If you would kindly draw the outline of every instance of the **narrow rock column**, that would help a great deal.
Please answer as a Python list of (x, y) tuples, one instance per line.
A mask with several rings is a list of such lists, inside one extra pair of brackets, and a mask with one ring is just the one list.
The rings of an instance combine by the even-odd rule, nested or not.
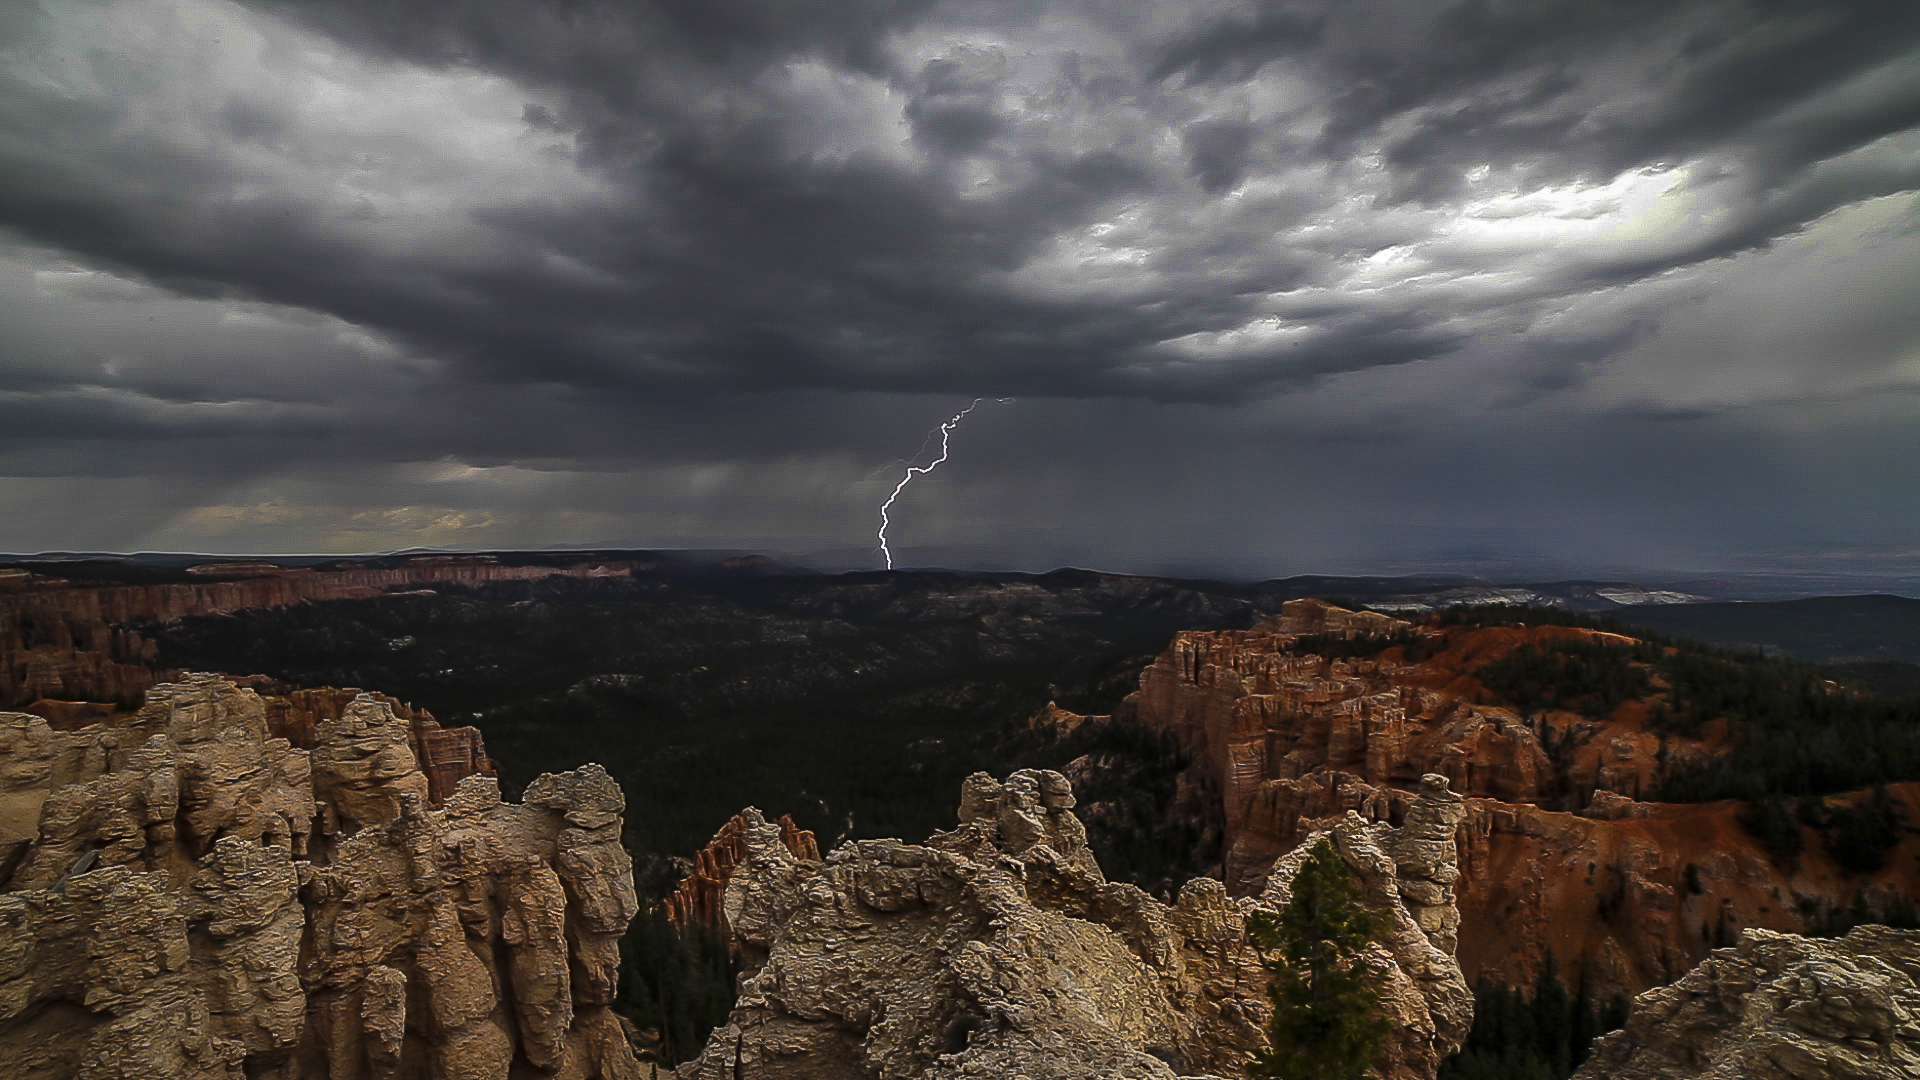
[(1460, 917), (1454, 887), (1459, 876), (1456, 838), (1458, 827), (1468, 814), (1463, 797), (1451, 791), (1446, 777), (1431, 772), (1422, 777), (1419, 792), (1390, 848), (1400, 876), (1401, 896), (1410, 913), (1435, 946), (1452, 956), (1457, 950)]

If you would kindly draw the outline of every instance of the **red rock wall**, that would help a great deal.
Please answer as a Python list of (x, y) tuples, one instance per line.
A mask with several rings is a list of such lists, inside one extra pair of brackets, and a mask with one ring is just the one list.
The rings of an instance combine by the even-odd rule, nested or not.
[[(695, 856), (693, 869), (667, 900), (668, 917), (678, 926), (699, 926), (715, 933), (726, 933), (727, 925), (723, 904), (725, 890), (734, 870), (746, 856), (748, 848), (745, 833), (750, 823), (744, 815), (736, 813)], [(776, 821), (780, 831), (780, 841), (796, 858), (818, 861), (821, 857), (814, 832), (800, 828), (787, 814)]]
[[(375, 691), (370, 696), (390, 706), (394, 714), (410, 724), (412, 750), (427, 780), (429, 795), (434, 805), (442, 804), (464, 777), (472, 775), (498, 776), (496, 763), (487, 756), (481, 732), (473, 727), (443, 728), (427, 711)], [(234, 684), (255, 690), (265, 702), (270, 735), (287, 739), (297, 748), (313, 750), (320, 724), (338, 719), (363, 691), (353, 688), (296, 688), (262, 676), (231, 677)]]
[[(1335, 660), (1287, 653), (1295, 632), (1346, 633), (1348, 620), (1305, 601), (1289, 604), (1285, 615), (1250, 631), (1180, 633), (1117, 713), (1177, 736), (1220, 792), (1224, 836), (1223, 879), (1235, 895), (1256, 893), (1274, 862), (1310, 831), (1349, 811), (1398, 824), (1423, 773), (1444, 775), (1472, 808), (1460, 831), (1461, 961), (1470, 979), (1491, 974), (1527, 986), (1550, 955), (1569, 979), (1588, 975), (1593, 993), (1637, 992), (1683, 973), (1704, 956), (1715, 936), (1750, 926), (1799, 932), (1809, 927), (1802, 903), (1844, 906), (1863, 884), (1876, 894), (1920, 894), (1920, 839), (1908, 834), (1884, 871), (1864, 883), (1839, 871), (1810, 832), (1797, 867), (1778, 867), (1738, 823), (1739, 803), (1657, 806), (1626, 797), (1652, 786), (1659, 737), (1645, 728), (1645, 708), (1632, 703), (1591, 729), (1569, 772), (1575, 790), (1600, 789), (1579, 815), (1546, 809), (1554, 794), (1553, 767), (1534, 728), (1503, 708), (1480, 705), (1471, 669), (1523, 644), (1568, 636), (1612, 636), (1563, 627), (1449, 630), (1444, 649), (1419, 665), (1403, 665), (1397, 646), (1370, 660)], [(1920, 821), (1920, 784), (1892, 787), (1912, 821)], [(1364, 626), (1370, 633), (1412, 629), (1399, 623)]]

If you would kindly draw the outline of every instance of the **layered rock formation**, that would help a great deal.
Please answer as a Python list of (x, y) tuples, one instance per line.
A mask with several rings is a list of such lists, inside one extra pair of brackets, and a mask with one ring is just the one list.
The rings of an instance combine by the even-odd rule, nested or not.
[[(460, 780), (470, 775), (497, 776), (497, 765), (487, 754), (480, 730), (470, 727), (443, 728), (426, 709), (414, 707), (388, 695), (351, 688), (297, 688), (264, 676), (228, 676), (236, 686), (256, 691), (265, 706), (269, 737), (286, 739), (297, 748), (310, 751), (316, 748), (320, 725), (339, 720), (347, 708), (364, 695), (384, 703), (409, 726), (409, 741), (427, 781), (429, 798), (436, 806), (446, 800)], [(132, 715), (109, 703), (39, 699), (22, 710), (44, 718), (55, 731), (74, 731), (93, 725), (124, 726), (135, 721)]]
[[(677, 926), (698, 926), (718, 935), (728, 933), (724, 909), (724, 896), (733, 871), (747, 856), (747, 830), (756, 823), (744, 814), (736, 814), (715, 834), (714, 838), (697, 853), (691, 870), (667, 899), (667, 914)], [(779, 830), (779, 841), (795, 858), (804, 861), (818, 861), (821, 857), (815, 834), (798, 826), (789, 815), (783, 815), (774, 824)]]
[(1760, 930), (1746, 930), (1735, 947), (1718, 950), (1675, 984), (1641, 994), (1624, 1029), (1601, 1038), (1574, 1080), (1892, 1080), (1920, 1076), (1920, 933), (1864, 925), (1839, 940), (1817, 940)]
[(207, 675), (155, 687), (129, 725), (55, 732), (37, 715), (0, 713), (0, 1076), (16, 1077), (371, 1078), (552, 1076), (626, 1078), (641, 1075), (610, 1006), (619, 972), (619, 939), (637, 908), (628, 858), (619, 842), (624, 796), (597, 765), (538, 779), (518, 806), (502, 802), (494, 779), (469, 775), (437, 810), (413, 750), (412, 726), (376, 695), (362, 695), (316, 726), (311, 752), (269, 734), (266, 705), (255, 692)]
[[(1002, 783), (977, 773), (963, 787), (958, 827), (914, 846), (891, 840), (852, 842), (819, 861), (795, 858), (778, 826), (746, 810), (745, 859), (734, 868), (724, 896), (725, 914), (746, 965), (737, 1006), (697, 1059), (675, 1072), (679, 1080), (861, 1080), (930, 1077), (1127, 1078), (1169, 1080), (1179, 1074), (1242, 1076), (1247, 1055), (1264, 1042), (1269, 1010), (1260, 955), (1247, 943), (1245, 920), (1256, 907), (1284, 905), (1298, 860), (1281, 863), (1258, 898), (1231, 899), (1216, 880), (1193, 879), (1168, 906), (1130, 885), (1106, 882), (1088, 848), (1068, 781), (1055, 772), (1021, 771)], [(1471, 1021), (1472, 998), (1450, 951), (1457, 918), (1450, 887), (1456, 872), (1452, 837), (1464, 806), (1435, 775), (1412, 802), (1404, 830), (1345, 816), (1329, 834), (1393, 929), (1370, 957), (1383, 972), (1383, 999), (1396, 1028), (1376, 1066), (1387, 1080), (1426, 1080), (1464, 1037)]]
[[(1490, 975), (1526, 987), (1550, 961), (1597, 997), (1635, 993), (1677, 977), (1746, 926), (1802, 931), (1817, 908), (1846, 906), (1861, 888), (1869, 898), (1920, 893), (1912, 839), (1874, 878), (1850, 879), (1811, 842), (1795, 867), (1779, 866), (1738, 823), (1739, 803), (1659, 805), (1630, 797), (1653, 786), (1662, 744), (1640, 703), (1629, 703), (1603, 723), (1564, 714), (1530, 724), (1508, 709), (1482, 703), (1472, 670), (1519, 647), (1570, 639), (1625, 640), (1572, 627), (1425, 629), (1375, 613), (1354, 613), (1306, 599), (1248, 631), (1182, 632), (1148, 670), (1115, 717), (1174, 734), (1195, 757), (1193, 793), (1219, 793), (1212, 812), (1223, 830), (1221, 875), (1232, 895), (1256, 894), (1274, 862), (1312, 832), (1351, 810), (1372, 821), (1403, 821), (1424, 773), (1440, 774), (1468, 801), (1460, 832), (1461, 963), (1471, 980)], [(1372, 655), (1340, 659), (1296, 647), (1306, 635), (1380, 638)], [(1907, 820), (1920, 821), (1920, 785), (1888, 787)], [(1578, 813), (1550, 810), (1571, 792), (1589, 793)], [(1077, 718), (1055, 709), (1042, 722), (1059, 731)], [(1401, 641), (1419, 645), (1423, 660), (1411, 664)], [(1557, 762), (1546, 750), (1549, 737), (1564, 747)]]
[(349, 564), (329, 570), (279, 568), (266, 564), (207, 564), (232, 580), (140, 585), (87, 585), (13, 570), (7, 587), (0, 587), (0, 707), (22, 705), (39, 698), (134, 703), (150, 687), (179, 673), (153, 670), (156, 645), (127, 624), (144, 618), (163, 622), (184, 616), (216, 614), (252, 607), (276, 607), (308, 601), (372, 597), (397, 589), (445, 583), (464, 585), (562, 575), (578, 577), (620, 576), (651, 561), (593, 559), (567, 566), (502, 564), (489, 555), (414, 558), (397, 567), (377, 568)]
[(238, 685), (256, 690), (266, 705), (270, 736), (285, 739), (300, 749), (313, 750), (318, 746), (318, 734), (324, 724), (338, 721), (352, 704), (365, 695), (383, 703), (408, 725), (410, 746), (427, 782), (428, 797), (436, 806), (448, 798), (461, 780), (470, 775), (498, 776), (496, 764), (487, 754), (480, 731), (472, 727), (443, 728), (426, 709), (418, 708), (384, 694), (349, 688), (295, 688), (258, 675), (232, 679)]

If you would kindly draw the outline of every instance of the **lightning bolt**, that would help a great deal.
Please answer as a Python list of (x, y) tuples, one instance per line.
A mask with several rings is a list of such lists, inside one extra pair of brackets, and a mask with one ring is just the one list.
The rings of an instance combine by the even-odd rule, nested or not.
[[(880, 509), (881, 523), (877, 536), (887, 569), (892, 569), (893, 565), (886, 532), (890, 526), (889, 510), (904, 489), (914, 477), (930, 473), (948, 458), (950, 434), (958, 424), (980, 404), (983, 398), (976, 398), (967, 406), (937, 428), (940, 439), (940, 452), (937, 458), (924, 467), (909, 464), (905, 473)], [(998, 398), (997, 403), (1009, 403), (1015, 399), (1009, 398)], [(927, 440), (923, 440), (923, 449), (934, 433), (930, 431)]]

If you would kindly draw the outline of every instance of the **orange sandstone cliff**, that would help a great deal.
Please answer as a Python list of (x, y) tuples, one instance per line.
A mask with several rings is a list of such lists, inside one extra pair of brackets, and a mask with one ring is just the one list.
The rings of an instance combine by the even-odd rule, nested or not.
[[(1860, 890), (1878, 896), (1920, 894), (1920, 846), (1909, 832), (1877, 875), (1850, 878), (1812, 841), (1792, 868), (1778, 865), (1739, 823), (1740, 803), (1656, 804), (1634, 799), (1657, 781), (1661, 737), (1649, 728), (1644, 704), (1630, 701), (1601, 723), (1557, 713), (1530, 724), (1507, 708), (1484, 704), (1472, 669), (1521, 646), (1572, 637), (1625, 640), (1595, 631), (1565, 627), (1418, 627), (1380, 614), (1348, 612), (1317, 601), (1293, 601), (1279, 615), (1247, 631), (1183, 632), (1153, 664), (1115, 715), (1176, 736), (1195, 759), (1187, 790), (1218, 801), (1211, 814), (1222, 830), (1220, 875), (1232, 895), (1258, 894), (1275, 860), (1349, 811), (1396, 824), (1403, 820), (1425, 773), (1443, 775), (1468, 806), (1459, 830), (1460, 962), (1469, 979), (1490, 976), (1524, 987), (1548, 964), (1595, 995), (1630, 994), (1671, 981), (1748, 927), (1803, 933), (1816, 912), (1846, 905)], [(1308, 635), (1381, 637), (1377, 656), (1333, 659), (1294, 646)], [(1909, 821), (1920, 821), (1920, 784), (1897, 784), (1888, 790)], [(1725, 733), (1712, 724), (1689, 748), (1709, 753)], [(1410, 664), (1392, 636), (1423, 645), (1424, 661)], [(1053, 709), (1044, 720), (1061, 730), (1080, 720)], [(1558, 766), (1546, 743), (1564, 746)]]

